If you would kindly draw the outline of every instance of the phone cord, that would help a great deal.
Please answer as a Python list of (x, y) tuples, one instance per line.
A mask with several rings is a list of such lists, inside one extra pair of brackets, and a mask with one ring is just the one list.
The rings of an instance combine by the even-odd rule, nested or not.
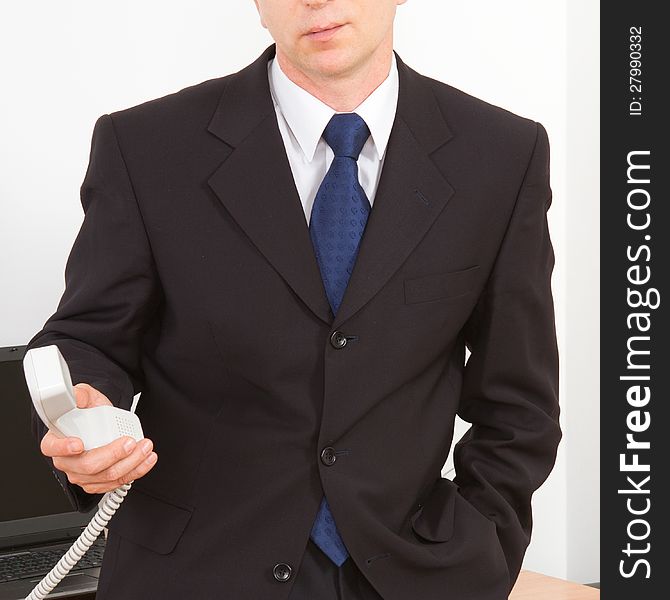
[(77, 539), (50, 572), (38, 583), (25, 600), (43, 600), (71, 570), (91, 547), (112, 517), (120, 506), (131, 487), (132, 482), (123, 485), (116, 489), (106, 493), (100, 503), (96, 513), (87, 526)]

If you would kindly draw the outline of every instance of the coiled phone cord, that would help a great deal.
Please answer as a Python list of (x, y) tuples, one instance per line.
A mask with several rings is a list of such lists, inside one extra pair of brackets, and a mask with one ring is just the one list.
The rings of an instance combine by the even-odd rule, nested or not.
[(87, 526), (77, 539), (50, 572), (38, 583), (25, 600), (42, 600), (48, 595), (79, 561), (91, 547), (117, 510), (123, 501), (133, 482), (123, 485), (116, 489), (106, 493), (100, 503), (98, 510)]

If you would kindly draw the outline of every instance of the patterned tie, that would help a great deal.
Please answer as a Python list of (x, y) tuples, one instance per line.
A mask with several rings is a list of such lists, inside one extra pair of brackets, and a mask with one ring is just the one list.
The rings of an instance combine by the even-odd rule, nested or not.
[[(311, 213), (309, 229), (325, 289), (333, 314), (337, 313), (354, 266), (370, 210), (370, 203), (358, 180), (358, 157), (370, 133), (365, 121), (355, 113), (342, 113), (333, 115), (322, 136), (334, 152), (334, 158), (318, 190)], [(349, 555), (331, 514), (326, 497), (324, 495), (310, 535), (315, 544), (337, 565), (341, 566)]]

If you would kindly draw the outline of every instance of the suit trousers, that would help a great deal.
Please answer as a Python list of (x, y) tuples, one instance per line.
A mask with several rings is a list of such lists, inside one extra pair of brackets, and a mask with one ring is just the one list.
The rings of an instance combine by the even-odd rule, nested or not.
[(339, 567), (322, 552), (310, 538), (288, 600), (383, 600), (361, 572), (351, 557), (350, 557)]

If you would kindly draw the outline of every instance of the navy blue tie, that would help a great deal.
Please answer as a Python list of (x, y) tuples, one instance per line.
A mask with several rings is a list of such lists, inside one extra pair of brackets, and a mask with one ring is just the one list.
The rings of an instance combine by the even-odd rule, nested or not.
[[(333, 314), (337, 313), (354, 266), (370, 210), (370, 203), (358, 180), (358, 157), (370, 133), (365, 121), (355, 113), (342, 113), (333, 115), (322, 136), (334, 152), (334, 158), (317, 192), (310, 218), (309, 230), (325, 289)], [(337, 565), (341, 566), (349, 555), (332, 516), (325, 495), (321, 502), (310, 536), (316, 545)]]

